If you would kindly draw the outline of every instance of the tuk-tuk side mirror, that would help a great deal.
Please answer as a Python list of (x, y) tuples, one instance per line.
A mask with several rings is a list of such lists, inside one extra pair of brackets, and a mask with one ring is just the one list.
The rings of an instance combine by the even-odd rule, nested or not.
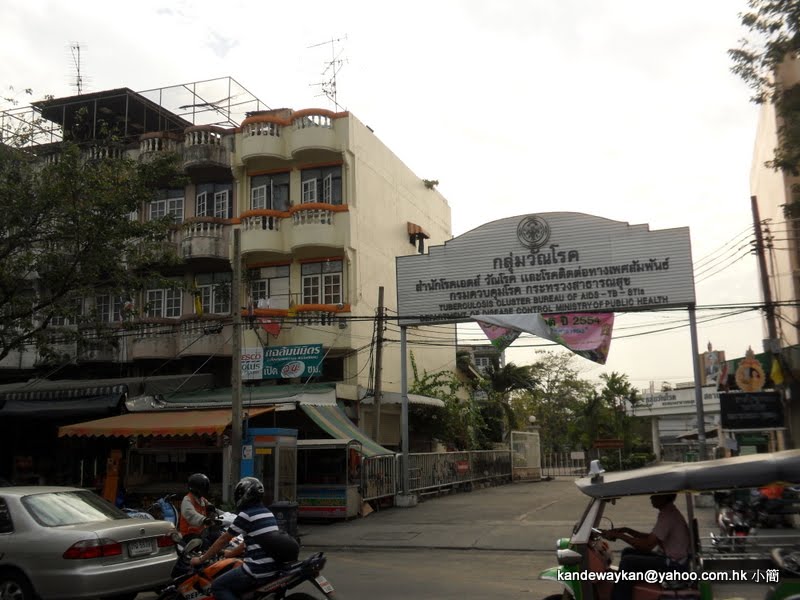
[(596, 459), (591, 461), (588, 475), (591, 477), (593, 481), (597, 481), (602, 480), (602, 475), (605, 471), (599, 461), (600, 460)]
[(583, 557), (580, 553), (574, 550), (570, 549), (558, 549), (557, 552), (557, 560), (559, 565), (579, 565), (582, 561)]

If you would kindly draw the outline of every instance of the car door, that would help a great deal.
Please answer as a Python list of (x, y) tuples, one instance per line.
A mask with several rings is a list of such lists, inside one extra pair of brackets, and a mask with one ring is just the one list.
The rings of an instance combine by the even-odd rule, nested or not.
[(3, 565), (3, 560), (11, 542), (11, 537), (13, 533), (13, 524), (6, 500), (2, 497), (0, 497), (0, 565)]

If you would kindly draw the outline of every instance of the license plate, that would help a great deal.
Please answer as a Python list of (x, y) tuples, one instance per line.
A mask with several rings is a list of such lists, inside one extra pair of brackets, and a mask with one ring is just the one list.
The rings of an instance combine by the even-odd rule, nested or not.
[(130, 557), (134, 557), (152, 554), (155, 549), (153, 540), (145, 539), (147, 540), (136, 540), (128, 543), (128, 549)]
[(334, 588), (328, 581), (324, 576), (320, 575), (315, 578), (316, 582), (322, 590), (327, 594), (334, 592)]

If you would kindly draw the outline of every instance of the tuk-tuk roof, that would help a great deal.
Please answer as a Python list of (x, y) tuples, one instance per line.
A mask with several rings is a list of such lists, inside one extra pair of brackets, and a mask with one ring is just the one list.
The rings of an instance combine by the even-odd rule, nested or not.
[(800, 483), (800, 449), (779, 452), (741, 456), (737, 457), (692, 463), (668, 464), (620, 472), (607, 472), (597, 477), (585, 477), (577, 480), (576, 484), (583, 493), (596, 498), (608, 498), (621, 496), (692, 491), (705, 491), (760, 487), (775, 482)]

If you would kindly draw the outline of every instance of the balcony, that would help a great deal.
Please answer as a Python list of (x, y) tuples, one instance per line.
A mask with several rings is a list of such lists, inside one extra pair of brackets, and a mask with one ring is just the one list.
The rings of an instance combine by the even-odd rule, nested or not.
[(292, 223), (290, 241), (290, 246), (293, 251), (299, 248), (316, 246), (334, 248), (343, 248), (346, 244), (349, 227), (348, 205), (333, 205), (321, 203), (308, 203), (294, 206), (290, 208)]
[(146, 160), (156, 154), (164, 152), (178, 152), (179, 148), (179, 144), (182, 139), (178, 134), (167, 132), (154, 132), (142, 134), (139, 139), (139, 160)]
[(258, 157), (276, 158), (285, 160), (287, 156), (284, 138), (282, 134), (285, 126), (285, 120), (277, 116), (271, 115), (260, 115), (247, 118), (242, 122), (241, 131), (241, 158), (243, 162)]
[(109, 330), (106, 335), (100, 336), (93, 334), (85, 333), (79, 346), (78, 360), (83, 363), (90, 362), (119, 362), (123, 360), (125, 339), (122, 337), (115, 337), (114, 333)]
[(230, 175), (231, 153), (224, 137), (229, 131), (219, 127), (205, 125), (189, 127), (184, 131), (183, 162), (184, 168), (188, 171), (196, 169), (212, 169)]
[(228, 232), (230, 228), (226, 227), (225, 220), (213, 217), (195, 217), (183, 223), (180, 242), (180, 251), (182, 258), (188, 261), (216, 260), (229, 261), (229, 253)]
[(170, 359), (175, 357), (176, 351), (176, 321), (172, 319), (162, 319), (151, 318), (143, 320), (136, 324), (131, 341), (130, 360), (151, 359)]
[(286, 221), (290, 215), (287, 211), (262, 210), (251, 210), (242, 214), (240, 218), (241, 228), (241, 251), (243, 255), (250, 254), (279, 254), (284, 255), (289, 252), (284, 239), (284, 232)]
[(213, 355), (230, 357), (232, 353), (231, 344), (231, 337), (232, 326), (223, 324), (223, 319), (230, 318), (226, 315), (206, 315), (200, 316), (192, 315), (191, 317), (181, 322), (177, 344), (178, 348), (182, 349), (181, 356), (208, 356)]
[(334, 119), (348, 114), (346, 113), (336, 113), (322, 109), (306, 109), (293, 113), (292, 118), (293, 126), (288, 142), (288, 150), (293, 156), (299, 153), (316, 150), (330, 151), (340, 156), (342, 149), (341, 144), (337, 142), (336, 132), (334, 128)]
[(309, 304), (301, 304), (292, 308), (296, 313), (295, 321), (292, 325), (290, 344), (307, 344), (322, 343), (326, 345), (336, 344), (337, 347), (347, 347), (351, 344), (350, 335), (350, 325), (344, 313), (351, 313), (351, 306), (347, 304), (341, 305)]

